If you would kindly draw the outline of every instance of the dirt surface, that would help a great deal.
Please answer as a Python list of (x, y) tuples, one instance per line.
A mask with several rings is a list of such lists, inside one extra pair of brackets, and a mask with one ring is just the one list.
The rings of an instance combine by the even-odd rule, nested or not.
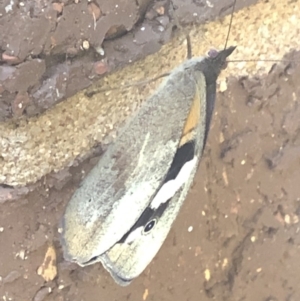
[[(33, 116), (44, 111), (64, 99), (89, 86), (105, 74), (152, 53), (157, 52), (163, 44), (170, 40), (174, 24), (172, 14), (168, 1), (133, 0), (119, 1), (115, 0), (79, 1), (16, 1), (4, 0), (0, 8), (0, 122), (12, 117)], [(203, 22), (228, 13), (231, 0), (221, 1), (215, 1), (212, 10), (212, 5), (208, 6), (205, 1), (186, 1), (178, 0), (174, 3), (180, 24), (185, 24), (193, 22)], [(254, 0), (239, 1), (238, 8), (254, 2)]]
[[(143, 274), (128, 287), (119, 288), (99, 263), (83, 269), (63, 261), (57, 230), (60, 218), (67, 202), (82, 178), (95, 163), (102, 151), (101, 147), (93, 149), (93, 154), (81, 164), (47, 176), (35, 184), (34, 190), (16, 201), (5, 201), (0, 207), (0, 295), (3, 300), (32, 300), (37, 301), (90, 300), (184, 300), (289, 301), (300, 301), (299, 279), (300, 243), (300, 190), (298, 186), (300, 178), (299, 160), (300, 142), (300, 75), (300, 53), (291, 53), (285, 58), (296, 62), (276, 64), (265, 77), (257, 77), (230, 78), (224, 92), (218, 94), (216, 107), (207, 147), (192, 189), (165, 243), (159, 253)], [(54, 243), (57, 259), (52, 263), (57, 269), (57, 276), (52, 280), (55, 269), (48, 275), (44, 274), (42, 265), (50, 243)], [(15, 190), (4, 189), (7, 195), (12, 195)]]

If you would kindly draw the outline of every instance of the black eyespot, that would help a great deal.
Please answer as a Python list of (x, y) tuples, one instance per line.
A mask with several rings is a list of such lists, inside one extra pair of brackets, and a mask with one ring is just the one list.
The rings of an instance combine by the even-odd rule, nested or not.
[(144, 232), (147, 233), (153, 229), (156, 223), (156, 220), (154, 219), (152, 220), (146, 224), (146, 226), (144, 228)]

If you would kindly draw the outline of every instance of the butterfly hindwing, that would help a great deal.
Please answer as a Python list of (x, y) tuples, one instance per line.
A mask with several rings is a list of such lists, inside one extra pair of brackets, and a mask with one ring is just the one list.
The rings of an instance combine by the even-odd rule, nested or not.
[(145, 209), (150, 203), (153, 196), (159, 188), (164, 180), (172, 163), (175, 152), (179, 145), (183, 128), (193, 100), (194, 90), (194, 84), (190, 79), (189, 73), (184, 72), (182, 67), (175, 69), (153, 96), (146, 101), (135, 116), (119, 135), (114, 144), (110, 146), (99, 162), (85, 178), (80, 188), (75, 192), (67, 206), (62, 222), (63, 228), (62, 240), (65, 258), (81, 265), (86, 265), (95, 262), (95, 258), (105, 252), (119, 241), (132, 227), (140, 217)]
[(204, 74), (196, 71), (191, 74), (191, 80), (194, 84), (194, 93), (189, 113), (183, 128), (178, 146), (172, 162), (164, 180), (152, 199), (152, 201), (132, 228), (126, 233), (122, 239), (100, 258), (104, 266), (118, 283), (122, 285), (127, 285), (144, 270), (156, 254), (164, 241), (173, 223), (186, 196), (195, 174), (203, 148), (205, 133), (206, 111), (206, 94)]

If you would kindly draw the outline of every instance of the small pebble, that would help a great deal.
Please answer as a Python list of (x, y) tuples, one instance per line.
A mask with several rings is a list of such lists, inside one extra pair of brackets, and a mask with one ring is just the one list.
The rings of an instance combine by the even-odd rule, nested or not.
[(209, 281), (211, 277), (210, 270), (208, 269), (207, 268), (204, 272), (204, 276), (206, 281)]
[(225, 168), (222, 173), (223, 179), (226, 186), (230, 185), (229, 184), (228, 178), (227, 175)]
[(222, 81), (220, 84), (220, 92), (225, 92), (227, 89), (227, 85), (226, 81)]
[(21, 62), (21, 61), (18, 57), (6, 54), (7, 53), (3, 53), (2, 56), (2, 60), (6, 61), (8, 63), (14, 65), (12, 64), (17, 64)]
[(226, 258), (225, 257), (222, 264), (222, 268), (225, 269), (228, 265), (228, 259)]
[(159, 27), (158, 25), (158, 29), (161, 33), (162, 32), (166, 29), (164, 27), (160, 25)]
[(25, 250), (21, 250), (18, 255), (21, 260), (25, 260)]
[(101, 46), (96, 46), (98, 47), (95, 47), (96, 52), (100, 55), (103, 56), (105, 55), (105, 51), (104, 50)]
[(213, 8), (214, 6), (211, 2), (207, 0), (206, 3), (208, 7)]
[(145, 301), (147, 299), (149, 292), (147, 288), (146, 288), (143, 295), (143, 300)]
[(47, 295), (49, 295), (52, 291), (53, 290), (49, 287), (42, 287), (41, 289), (37, 291), (36, 295), (34, 296), (33, 301), (41, 301), (45, 299)]
[(37, 274), (41, 276), (46, 282), (51, 281), (57, 276), (56, 256), (56, 251), (53, 245), (54, 244), (49, 244), (48, 248), (45, 255), (43, 263), (39, 266), (37, 270)]
[(88, 50), (90, 46), (89, 41), (85, 40), (86, 41), (83, 41), (82, 45), (83, 49)]
[(164, 6), (159, 6), (161, 7), (156, 8), (156, 13), (157, 11), (158, 15), (164, 15), (165, 11), (165, 10)]
[(189, 226), (188, 228), (188, 232), (192, 232), (193, 230), (193, 226)]
[(284, 216), (284, 220), (286, 224), (290, 224), (291, 223), (291, 219), (289, 215), (287, 214)]
[(97, 61), (99, 62), (95, 62), (94, 65), (94, 70), (96, 74), (100, 75), (104, 74), (108, 71), (108, 67), (106, 63), (101, 61)]

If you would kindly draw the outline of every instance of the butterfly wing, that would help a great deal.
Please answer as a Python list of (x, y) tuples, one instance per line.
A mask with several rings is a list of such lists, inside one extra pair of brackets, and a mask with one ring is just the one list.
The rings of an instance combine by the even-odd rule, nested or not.
[[(192, 103), (184, 126), (176, 153), (166, 176), (162, 184), (149, 205), (135, 224), (123, 237), (120, 241), (99, 258), (106, 269), (107, 269), (118, 284), (123, 285), (127, 285), (143, 271), (157, 253), (165, 240), (186, 196), (194, 177), (204, 147), (207, 122), (206, 113), (206, 87), (204, 75), (200, 72), (190, 69), (188, 72), (194, 85), (194, 95), (191, 95), (192, 99)], [(180, 93), (176, 97), (181, 97)]]
[(170, 75), (166, 81), (156, 93), (146, 101), (131, 122), (125, 127), (123, 131), (84, 180), (72, 197), (66, 209), (62, 222), (62, 242), (65, 259), (77, 262), (80, 265), (86, 265), (94, 262), (97, 257), (109, 249), (124, 236), (136, 222), (148, 205), (166, 176), (170, 167), (179, 144), (184, 126), (192, 105), (195, 92), (195, 84), (190, 78), (190, 73), (183, 71), (184, 65)]

